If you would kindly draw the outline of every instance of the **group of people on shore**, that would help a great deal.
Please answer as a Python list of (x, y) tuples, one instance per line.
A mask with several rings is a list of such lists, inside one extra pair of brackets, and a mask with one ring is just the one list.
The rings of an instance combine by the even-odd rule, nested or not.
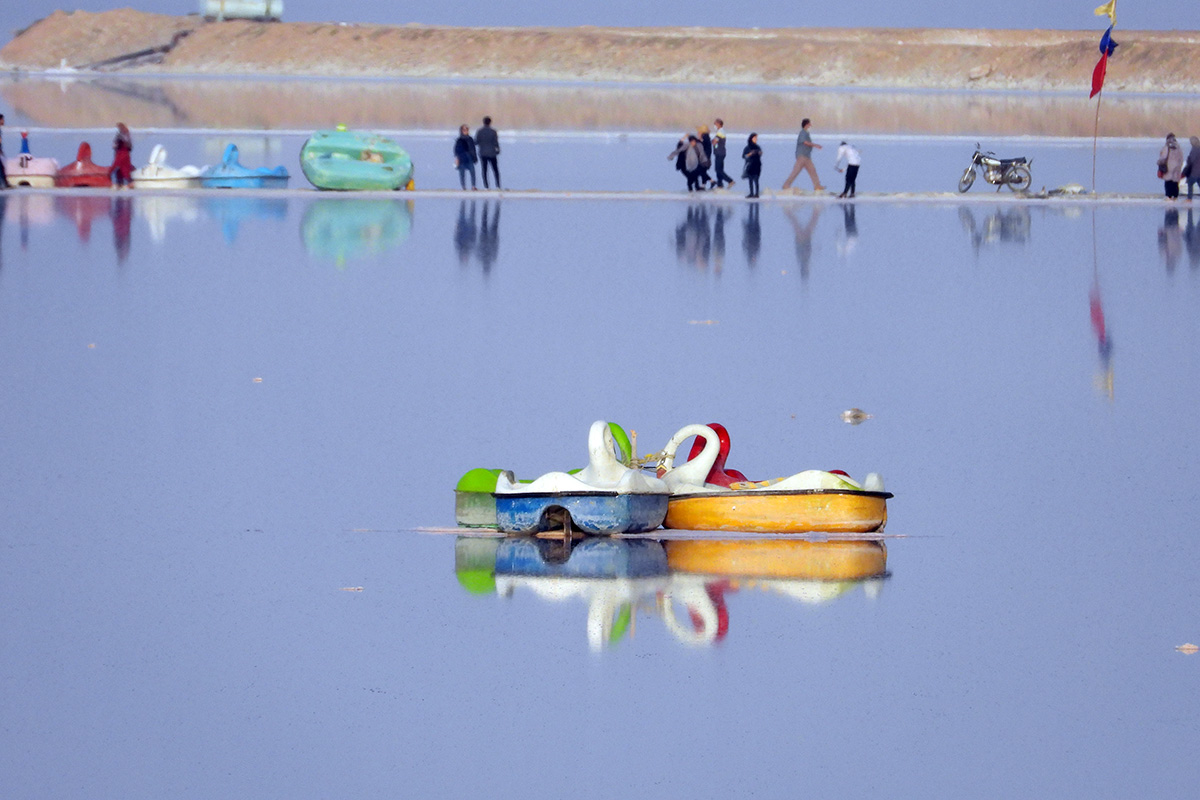
[(485, 116), (482, 121), (483, 125), (472, 138), (469, 126), (463, 123), (459, 129), (459, 135), (454, 144), (454, 158), (462, 189), (466, 190), (466, 174), (470, 175), (472, 190), (477, 190), (475, 168), (475, 164), (482, 161), (481, 171), (485, 190), (489, 189), (488, 176), (488, 166), (491, 166), (495, 179), (496, 189), (502, 189), (497, 159), (500, 153), (498, 134), (492, 126), (491, 116)]
[(1170, 200), (1178, 200), (1181, 181), (1186, 181), (1188, 202), (1193, 199), (1193, 188), (1200, 183), (1200, 137), (1192, 136), (1188, 139), (1191, 147), (1186, 159), (1174, 133), (1169, 133), (1159, 155), (1158, 162), (1158, 177), (1164, 180), (1165, 197)]
[[(695, 134), (685, 134), (667, 160), (675, 159), (676, 169), (684, 174), (689, 192), (715, 188), (724, 188), (725, 182), (732, 188), (734, 181), (724, 171), (726, 151), (726, 137), (723, 120), (719, 118), (714, 121), (715, 131), (710, 137), (708, 125), (700, 125)], [(789, 190), (801, 171), (808, 171), (815, 192), (823, 192), (827, 189), (822, 185), (811, 157), (813, 149), (822, 149), (822, 145), (813, 141), (811, 133), (811, 120), (805, 117), (802, 121), (795, 150), (795, 160), (792, 171), (782, 186), (782, 190)], [(748, 136), (742, 155), (744, 164), (742, 176), (748, 183), (750, 192), (745, 196), (752, 199), (760, 196), (759, 180), (761, 175), (763, 152), (757, 141), (757, 133), (752, 132)], [(861, 163), (861, 156), (857, 148), (845, 141), (841, 141), (834, 165), (840, 174), (844, 168), (846, 179), (840, 198), (854, 198), (856, 191), (856, 179)], [(709, 175), (708, 168), (715, 162), (716, 179)]]

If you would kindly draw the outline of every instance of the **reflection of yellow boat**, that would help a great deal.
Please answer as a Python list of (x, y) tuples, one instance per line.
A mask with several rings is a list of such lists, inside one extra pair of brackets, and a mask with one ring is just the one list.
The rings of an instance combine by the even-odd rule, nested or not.
[(792, 579), (823, 581), (853, 581), (882, 576), (886, 573), (886, 544), (877, 540), (828, 541), (823, 542), (785, 539), (758, 539), (754, 540), (672, 540), (665, 543), (670, 571), (731, 578)]
[(675, 529), (748, 531), (790, 533), (826, 532), (837, 533), (882, 531), (887, 519), (886, 500), (891, 494), (882, 492), (824, 490), (771, 492), (762, 490), (736, 491), (671, 497), (664, 526)]

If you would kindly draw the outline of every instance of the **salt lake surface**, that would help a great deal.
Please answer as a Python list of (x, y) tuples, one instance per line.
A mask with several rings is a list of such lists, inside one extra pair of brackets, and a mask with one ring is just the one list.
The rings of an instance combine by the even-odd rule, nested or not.
[[(0, 795), (7, 797), (709, 797), (829, 794), (1127, 797), (1189, 792), (1197, 779), (1199, 658), (1175, 650), (1200, 638), (1196, 548), (1200, 300), (1200, 208), (1086, 203), (773, 203), (406, 197), (0, 193), (0, 546), (0, 697)], [(417, 530), (453, 524), (453, 484), (468, 467), (505, 466), (523, 476), (583, 464), (588, 424), (603, 417), (638, 431), (641, 451), (656, 449), (683, 423), (722, 421), (734, 437), (730, 464), (761, 478), (812, 467), (883, 473), (891, 500), (886, 578), (835, 588), (757, 580), (724, 587), (728, 631), (703, 642), (678, 603), (673, 623), (646, 599), (619, 640), (593, 647), (582, 597), (553, 602), (522, 584), (505, 597), (465, 575), (456, 537)], [(839, 412), (857, 405), (875, 416), (858, 427), (842, 423)], [(605, 161), (582, 168), (599, 182)]]

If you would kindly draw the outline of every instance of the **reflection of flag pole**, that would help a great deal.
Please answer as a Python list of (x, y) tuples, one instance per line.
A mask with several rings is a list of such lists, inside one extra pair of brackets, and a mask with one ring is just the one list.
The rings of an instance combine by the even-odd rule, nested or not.
[(1092, 193), (1096, 192), (1096, 170), (1098, 135), (1098, 126), (1103, 85), (1106, 74), (1108, 58), (1116, 51), (1117, 43), (1110, 38), (1116, 21), (1115, 8), (1115, 0), (1110, 1), (1096, 8), (1094, 13), (1098, 16), (1108, 16), (1110, 20), (1110, 25), (1101, 38), (1099, 47), (1101, 55), (1093, 72), (1091, 93), (1088, 98), (1097, 97), (1093, 142)]

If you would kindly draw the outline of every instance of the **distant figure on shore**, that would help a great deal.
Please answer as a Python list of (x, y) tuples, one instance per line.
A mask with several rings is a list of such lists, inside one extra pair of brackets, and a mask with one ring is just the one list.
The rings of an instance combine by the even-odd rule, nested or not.
[(10, 188), (8, 183), (7, 176), (4, 164), (3, 139), (2, 138), (4, 122), (4, 115), (0, 113), (0, 189), (5, 189)]
[(476, 181), (475, 164), (478, 160), (475, 141), (471, 137), (469, 127), (465, 124), (460, 126), (459, 133), (454, 145), (455, 165), (459, 174), (461, 188), (465, 190), (466, 175), (469, 171), (473, 191), (477, 189)]
[(687, 191), (703, 191), (703, 187), (699, 185), (700, 179), (703, 151), (699, 140), (695, 135), (685, 134), (678, 143), (677, 148), (668, 155), (668, 160), (674, 159), (676, 163), (676, 169), (682, 172), (687, 179)]
[(839, 197), (844, 198), (854, 198), (856, 190), (856, 179), (861, 163), (861, 157), (859, 151), (852, 145), (842, 141), (837, 152), (835, 167), (839, 173), (843, 171), (841, 164), (844, 159), (846, 163), (845, 174), (845, 186)]
[(491, 165), (494, 174), (497, 190), (501, 189), (501, 180), (499, 175), (497, 158), (500, 153), (500, 148), (497, 132), (491, 126), (492, 120), (490, 116), (484, 116), (483, 121), (483, 127), (477, 130), (475, 137), (478, 156), (481, 162), (481, 172), (485, 189), (489, 189), (488, 176), (488, 166)]
[(697, 135), (703, 156), (701, 162), (698, 178), (700, 185), (706, 188), (710, 188), (714, 183), (714, 181), (708, 172), (712, 162), (712, 155), (713, 147), (708, 127), (705, 125), (700, 125), (697, 130)]
[[(1187, 201), (1191, 202), (1193, 198), (1193, 187), (1200, 183), (1200, 137), (1190, 136), (1189, 141), (1191, 147), (1181, 176), (1186, 180), (1187, 190)], [(0, 124), (2, 124), (2, 116), (0, 116)]]
[(748, 137), (747, 144), (743, 151), (744, 166), (743, 177), (747, 180), (749, 188), (748, 198), (759, 198), (759, 181), (761, 173), (763, 152), (757, 142), (757, 133), (752, 132)]
[(807, 170), (811, 178), (816, 192), (824, 191), (825, 187), (821, 185), (811, 156), (813, 148), (822, 149), (822, 145), (813, 142), (810, 131), (811, 119), (805, 118), (802, 122), (801, 131), (798, 137), (795, 151), (796, 159), (791, 173), (783, 185), (784, 190), (789, 189), (801, 170)]
[(117, 127), (117, 133), (113, 141), (114, 158), (109, 171), (109, 176), (116, 188), (122, 188), (130, 186), (133, 167), (131, 159), (131, 154), (133, 147), (130, 131), (125, 124), (118, 122)]
[(1160, 152), (1158, 161), (1160, 176), (1164, 180), (1165, 195), (1167, 199), (1174, 200), (1178, 198), (1179, 192), (1179, 186), (1184, 160), (1182, 150), (1178, 144), (1176, 137), (1173, 133), (1169, 133), (1166, 138), (1166, 142)]
[(716, 184), (718, 188), (723, 188), (726, 183), (732, 188), (734, 181), (725, 171), (724, 166), (726, 155), (726, 134), (723, 129), (723, 119), (717, 118), (714, 122), (715, 129), (712, 136), (713, 152), (715, 163), (715, 172)]

